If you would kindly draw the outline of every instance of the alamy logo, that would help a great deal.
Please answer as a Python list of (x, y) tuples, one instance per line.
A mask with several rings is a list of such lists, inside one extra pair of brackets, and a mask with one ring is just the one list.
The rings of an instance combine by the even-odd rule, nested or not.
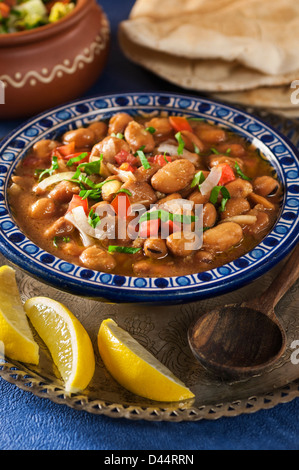
[(0, 79), (0, 104), (5, 104), (5, 88), (4, 81), (3, 83)]

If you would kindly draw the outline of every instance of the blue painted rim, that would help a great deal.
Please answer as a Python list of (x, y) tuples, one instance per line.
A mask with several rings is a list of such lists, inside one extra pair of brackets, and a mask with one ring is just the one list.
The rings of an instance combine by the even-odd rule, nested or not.
[[(56, 287), (76, 294), (96, 298), (104, 298), (118, 302), (174, 303), (198, 300), (226, 293), (241, 287), (259, 277), (272, 268), (287, 255), (298, 242), (299, 208), (299, 153), (292, 143), (278, 131), (261, 120), (235, 107), (205, 98), (176, 94), (144, 92), (116, 94), (79, 100), (54, 108), (31, 119), (16, 129), (1, 142), (0, 151), (0, 251), (10, 261), (35, 277)], [(97, 272), (66, 262), (39, 248), (25, 236), (14, 221), (7, 202), (7, 189), (10, 178), (16, 166), (33, 144), (42, 138), (56, 138), (67, 130), (86, 124), (100, 117), (106, 119), (119, 110), (135, 114), (167, 111), (172, 114), (185, 114), (195, 117), (200, 117), (223, 126), (243, 135), (246, 139), (252, 142), (271, 163), (285, 190), (280, 216), (272, 230), (261, 243), (247, 254), (228, 264), (206, 272), (192, 275), (166, 278), (138, 278)]]

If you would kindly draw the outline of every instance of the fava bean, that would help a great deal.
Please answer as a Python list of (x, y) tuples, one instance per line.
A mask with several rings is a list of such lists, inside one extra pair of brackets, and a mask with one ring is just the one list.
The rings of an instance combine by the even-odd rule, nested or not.
[(95, 145), (92, 149), (90, 157), (90, 161), (98, 160), (102, 154), (104, 162), (115, 163), (115, 156), (123, 150), (129, 152), (130, 150), (128, 143), (121, 139), (113, 136), (109, 136), (104, 138), (101, 142)]
[(259, 195), (264, 197), (268, 196), (272, 193), (276, 192), (279, 186), (279, 185), (278, 181), (273, 178), (269, 176), (261, 176), (254, 179), (253, 184), (253, 189), (255, 193)]
[(234, 197), (230, 199), (229, 199), (226, 204), (225, 209), (221, 214), (221, 218), (223, 219), (246, 213), (247, 212), (251, 209), (251, 207), (247, 199), (240, 197)]
[(217, 212), (215, 206), (209, 202), (203, 205), (203, 227), (213, 227), (215, 224), (217, 220)]
[(68, 144), (72, 142), (74, 142), (76, 148), (90, 148), (95, 142), (95, 133), (89, 128), (79, 128), (79, 129), (68, 131), (68, 132), (64, 134), (63, 139), (64, 144)]
[(148, 238), (144, 243), (144, 247), (143, 245), (145, 255), (149, 257), (149, 258), (158, 259), (164, 258), (167, 255), (168, 251), (165, 240), (164, 240), (160, 238)]
[(120, 112), (111, 117), (109, 121), (108, 133), (111, 135), (112, 134), (116, 134), (120, 133), (123, 134), (127, 126), (133, 119), (129, 114), (124, 112)]
[(203, 247), (209, 251), (210, 250), (217, 252), (224, 252), (229, 249), (240, 243), (243, 237), (243, 233), (242, 228), (237, 224), (232, 222), (228, 222), (216, 226), (208, 230), (203, 233)]
[(167, 247), (174, 256), (180, 257), (184, 257), (192, 254), (196, 250), (200, 248), (199, 237), (193, 232), (186, 232), (178, 234), (178, 232), (172, 234), (167, 237), (166, 243)]
[(142, 148), (145, 153), (153, 152), (155, 146), (155, 142), (153, 137), (151, 133), (145, 129), (145, 127), (135, 121), (131, 121), (127, 126), (124, 133), (126, 141), (127, 141), (132, 151), (135, 152)]
[(230, 195), (232, 198), (236, 198), (240, 197), (242, 198), (246, 198), (252, 193), (253, 189), (252, 185), (249, 181), (241, 179), (242, 178), (237, 178), (237, 179), (227, 184), (226, 185), (227, 190), (229, 191)]
[(195, 172), (195, 168), (193, 164), (189, 161), (185, 159), (180, 159), (167, 164), (155, 173), (151, 180), (151, 184), (156, 190), (166, 194), (177, 192), (184, 189), (192, 180)]
[(45, 219), (50, 218), (54, 215), (56, 211), (56, 207), (54, 201), (48, 198), (43, 198), (39, 199), (31, 206), (29, 215), (34, 219)]
[(111, 254), (95, 245), (85, 249), (80, 256), (80, 260), (83, 265), (89, 269), (100, 271), (110, 271), (115, 268), (116, 264), (116, 260)]

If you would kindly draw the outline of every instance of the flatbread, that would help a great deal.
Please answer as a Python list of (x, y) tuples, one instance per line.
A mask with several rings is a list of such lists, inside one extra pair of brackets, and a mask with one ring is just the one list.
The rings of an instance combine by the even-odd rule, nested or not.
[(283, 75), (271, 76), (243, 66), (236, 61), (232, 62), (226, 62), (222, 60), (194, 60), (187, 58), (161, 52), (140, 45), (133, 41), (128, 37), (126, 28), (120, 25), (119, 34), (119, 43), (126, 57), (137, 64), (142, 66), (166, 80), (185, 89), (207, 92), (224, 92), (241, 91), (260, 87), (277, 86), (291, 83), (294, 80), (299, 76), (299, 72), (290, 73)]
[(223, 93), (213, 93), (214, 98), (232, 103), (238, 103), (247, 106), (276, 108), (279, 109), (292, 110), (298, 113), (299, 111), (299, 96), (298, 87), (294, 89), (290, 84), (286, 86), (274, 87), (262, 87), (241, 92)]
[(123, 50), (127, 57), (162, 77), (180, 86), (203, 91), (237, 91), (251, 89), (258, 87), (286, 85), (299, 76), (299, 56), (298, 52), (299, 34), (299, 3), (291, 0), (137, 0), (128, 19), (120, 24), (120, 42)]

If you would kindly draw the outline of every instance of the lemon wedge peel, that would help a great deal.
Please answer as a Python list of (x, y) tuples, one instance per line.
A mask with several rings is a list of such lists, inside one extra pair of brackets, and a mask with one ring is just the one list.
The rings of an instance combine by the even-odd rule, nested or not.
[(59, 302), (46, 297), (35, 297), (26, 301), (25, 306), (25, 310), (33, 326), (49, 350), (54, 363), (57, 367), (64, 382), (64, 387), (66, 392), (77, 393), (83, 391), (89, 384), (94, 374), (95, 368), (95, 359), (93, 347), (89, 336), (84, 327), (72, 312), (65, 306)]
[(0, 340), (2, 343), (3, 354), (13, 360), (38, 365), (39, 361), (39, 347), (35, 340), (24, 310), (16, 280), (16, 274), (14, 269), (6, 265), (0, 266)]
[(159, 361), (139, 343), (127, 332), (118, 326), (114, 320), (108, 318), (102, 322), (98, 334), (98, 347), (100, 355), (107, 369), (117, 382), (125, 388), (135, 394), (151, 400), (163, 402), (178, 402), (188, 400), (196, 397), (170, 370)]

